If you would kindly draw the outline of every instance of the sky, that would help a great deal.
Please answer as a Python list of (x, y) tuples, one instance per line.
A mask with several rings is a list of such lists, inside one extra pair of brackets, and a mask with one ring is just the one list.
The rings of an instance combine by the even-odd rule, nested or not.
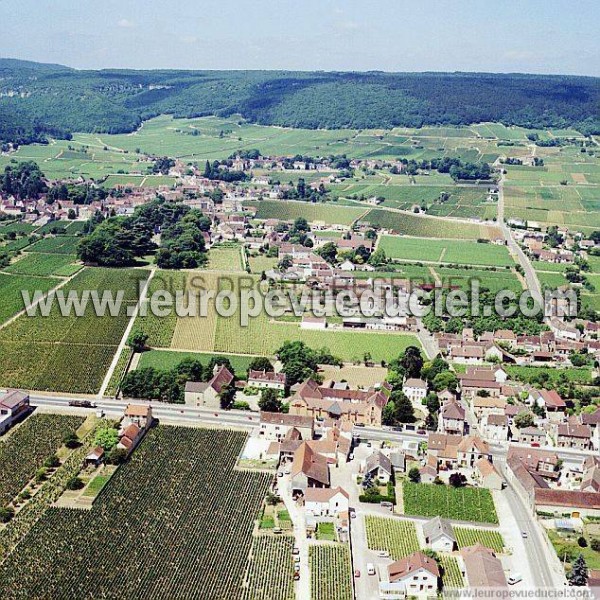
[(81, 69), (117, 68), (250, 69), (386, 71), (468, 71), (573, 74), (600, 76), (600, 2), (593, 0), (430, 0), (425, 2), (398, 0), (169, 0), (0, 0), (0, 56), (62, 64)]

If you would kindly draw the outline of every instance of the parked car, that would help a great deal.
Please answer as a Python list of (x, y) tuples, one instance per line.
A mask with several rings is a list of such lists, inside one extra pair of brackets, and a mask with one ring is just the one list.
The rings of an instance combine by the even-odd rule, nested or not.
[(522, 581), (522, 575), (519, 573), (515, 573), (509, 577), (507, 581), (509, 585), (514, 585)]
[(354, 576), (355, 578), (359, 578), (361, 574), (360, 570), (356, 569), (354, 572)]
[(298, 555), (300, 552), (299, 548), (296, 546), (294, 546), (292, 550), (292, 554), (294, 555)]
[[(376, 570), (374, 564), (372, 563), (367, 563), (367, 572), (369, 576), (372, 576), (376, 574)], [(389, 552), (388, 555), (389, 557)]]
[(527, 539), (528, 537), (528, 533), (524, 531), (522, 531), (521, 534), (523, 539)]

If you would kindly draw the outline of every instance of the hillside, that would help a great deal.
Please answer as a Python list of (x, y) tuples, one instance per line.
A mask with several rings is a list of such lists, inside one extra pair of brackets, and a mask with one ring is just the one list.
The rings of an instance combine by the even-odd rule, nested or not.
[(145, 119), (165, 112), (180, 117), (242, 114), (247, 120), (261, 124), (311, 128), (390, 128), (396, 126), (418, 127), (437, 124), (458, 125), (486, 121), (529, 127), (573, 127), (585, 133), (600, 133), (600, 79), (587, 77), (459, 73), (349, 73), (250, 71), (144, 71), (122, 70), (79, 71), (58, 65), (48, 65), (0, 58), (0, 141), (24, 143), (43, 140), (49, 136), (67, 138), (75, 131), (121, 133), (132, 131)]

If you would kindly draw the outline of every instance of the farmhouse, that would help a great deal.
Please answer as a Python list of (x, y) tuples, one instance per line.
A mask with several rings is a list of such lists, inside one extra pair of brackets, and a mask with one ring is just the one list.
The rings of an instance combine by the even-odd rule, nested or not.
[(312, 418), (303, 416), (261, 411), (260, 416), (260, 424), (258, 434), (265, 439), (270, 441), (279, 442), (287, 436), (291, 430), (296, 430), (298, 433), (297, 439), (310, 440), (314, 438), (314, 422)]
[(207, 382), (187, 382), (185, 388), (185, 404), (193, 406), (204, 406), (215, 409), (220, 408), (219, 396), (223, 387), (230, 385), (234, 379), (234, 375), (229, 371), (225, 365), (215, 365), (212, 378)]
[(453, 552), (458, 544), (450, 522), (438, 516), (423, 524), (423, 533), (427, 547), (435, 551), (446, 552)]
[(29, 395), (24, 392), (16, 390), (12, 390), (0, 397), (0, 435), (4, 434), (15, 422), (29, 411), (30, 407), (30, 402)]
[(152, 409), (152, 407), (148, 405), (135, 405), (129, 404), (124, 411), (124, 417), (121, 424), (126, 427), (131, 424), (136, 424), (141, 430), (152, 426), (154, 419)]
[(349, 508), (349, 495), (342, 487), (330, 488), (332, 489), (322, 488), (307, 488), (305, 495), (305, 510), (316, 516), (337, 516), (341, 513), (348, 512)]
[(305, 495), (307, 489), (315, 487), (318, 488), (329, 487), (330, 481), (329, 474), (329, 470), (327, 458), (311, 449), (308, 443), (303, 442), (295, 452), (292, 464), (291, 471), (292, 493)]
[(423, 598), (436, 597), (439, 585), (440, 571), (436, 561), (421, 552), (416, 552), (401, 560), (394, 562), (387, 567), (380, 569), (379, 594), (383, 600), (392, 600), (401, 597), (418, 597)]
[(286, 377), (285, 373), (278, 373), (266, 371), (265, 370), (261, 371), (250, 370), (248, 374), (248, 386), (263, 389), (265, 388), (274, 389), (281, 391), (285, 390), (286, 382)]

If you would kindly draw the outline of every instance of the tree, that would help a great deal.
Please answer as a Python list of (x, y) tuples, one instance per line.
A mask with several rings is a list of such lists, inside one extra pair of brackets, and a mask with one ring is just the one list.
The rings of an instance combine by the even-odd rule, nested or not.
[(114, 447), (106, 456), (106, 460), (107, 464), (115, 465), (119, 465), (124, 463), (127, 457), (127, 451), (122, 448)]
[(421, 480), (421, 476), (418, 467), (412, 467), (409, 471), (408, 473), (408, 477), (411, 482), (415, 483), (419, 483)]
[(73, 449), (79, 447), (80, 443), (78, 436), (73, 432), (71, 432), (64, 437), (62, 441), (65, 446), (70, 449)]
[(368, 264), (373, 267), (378, 268), (382, 267), (386, 265), (388, 261), (385, 251), (382, 249), (376, 249), (370, 256), (368, 260)]
[(268, 358), (264, 357), (255, 357), (251, 362), (248, 367), (248, 371), (258, 371), (273, 372), (274, 368), (272, 364)]
[(326, 242), (322, 247), (317, 250), (317, 254), (318, 254), (326, 261), (331, 264), (335, 263), (337, 255), (337, 246), (332, 242)]
[(219, 396), (220, 404), (221, 409), (226, 410), (231, 408), (235, 401), (236, 389), (232, 384), (222, 386)]
[(438, 398), (435, 393), (429, 393), (426, 397), (426, 402), (425, 404), (430, 414), (435, 414), (439, 411), (440, 407), (440, 403)]
[(134, 330), (131, 334), (127, 341), (127, 345), (131, 348), (134, 353), (140, 353), (144, 352), (147, 348), (147, 342), (149, 338), (149, 335), (140, 330)]
[(590, 548), (596, 552), (600, 552), (600, 538), (593, 538), (590, 544)]
[(514, 423), (516, 427), (520, 429), (534, 426), (534, 417), (532, 413), (528, 411), (520, 411), (514, 418)]
[(420, 377), (421, 372), (424, 362), (421, 350), (417, 347), (409, 345), (399, 358), (399, 362), (404, 369), (407, 378), (416, 378)]
[(10, 507), (0, 507), (0, 523), (7, 523), (14, 517), (15, 513), (14, 509)]
[(466, 476), (461, 473), (455, 472), (450, 475), (449, 480), (450, 485), (455, 488), (462, 487), (467, 484), (467, 480)]
[(571, 586), (577, 586), (581, 587), (587, 585), (588, 577), (588, 571), (586, 562), (582, 554), (580, 554), (575, 560), (572, 565), (572, 569), (569, 575), (569, 582)]
[(58, 467), (61, 464), (59, 458), (55, 455), (53, 455), (49, 457), (44, 461), (43, 466), (49, 469), (53, 469)]
[(105, 451), (109, 451), (116, 446), (119, 440), (118, 430), (112, 427), (103, 427), (97, 430), (94, 442), (95, 446), (101, 446)]
[(84, 485), (83, 481), (79, 478), (80, 477), (75, 476), (67, 480), (66, 485), (66, 489), (71, 491), (83, 489)]
[(283, 407), (281, 399), (278, 392), (273, 389), (268, 388), (262, 390), (260, 399), (258, 403), (259, 407), (262, 411), (271, 412), (281, 412)]
[(399, 391), (397, 392), (393, 392), (391, 398), (393, 401), (395, 406), (394, 415), (394, 421), (397, 423), (414, 423), (416, 419), (414, 413), (414, 409), (411, 402), (406, 395)]

